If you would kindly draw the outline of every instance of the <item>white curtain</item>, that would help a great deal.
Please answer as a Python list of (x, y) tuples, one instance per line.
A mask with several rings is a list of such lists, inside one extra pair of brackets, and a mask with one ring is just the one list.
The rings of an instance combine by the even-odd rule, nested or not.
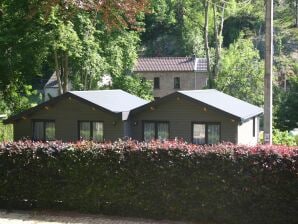
[(94, 122), (92, 123), (93, 129), (93, 140), (96, 141), (100, 142), (103, 141), (103, 123), (101, 122)]
[(33, 135), (33, 139), (36, 140), (44, 140), (44, 122), (40, 121), (37, 121), (33, 122), (33, 131), (34, 131)]
[(206, 126), (205, 124), (193, 124), (193, 143), (196, 144), (206, 144), (206, 138), (205, 134)]
[(80, 139), (86, 140), (90, 140), (90, 122), (81, 122), (80, 121), (79, 126)]
[(155, 138), (155, 126), (154, 122), (145, 122), (144, 125), (144, 139), (145, 141), (149, 141)]
[(157, 138), (161, 140), (164, 140), (169, 138), (169, 128), (168, 123), (157, 123)]
[(55, 122), (45, 122), (46, 127), (45, 128), (45, 140), (55, 140)]
[(209, 124), (208, 127), (208, 144), (215, 144), (219, 143), (220, 139), (220, 125), (216, 124)]

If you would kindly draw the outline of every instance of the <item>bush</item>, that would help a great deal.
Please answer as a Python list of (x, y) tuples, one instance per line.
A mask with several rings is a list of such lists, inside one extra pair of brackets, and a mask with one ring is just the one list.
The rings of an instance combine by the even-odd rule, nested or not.
[(277, 129), (274, 129), (273, 132), (273, 140), (272, 138), (273, 144), (280, 145), (296, 146), (296, 140), (294, 136), (290, 135), (288, 131), (281, 131)]
[[(278, 129), (273, 129), (273, 134), (272, 141), (274, 145), (279, 145), (294, 146), (298, 146), (298, 138), (294, 136), (293, 136), (287, 131), (281, 131)], [(262, 130), (259, 134), (259, 143), (264, 143), (264, 133)]]
[(11, 209), (37, 208), (41, 209), (52, 208), (82, 211), (116, 215), (189, 220), (197, 222), (216, 223), (297, 223), (298, 217), (297, 209), (298, 205), (298, 171), (298, 148), (282, 146), (257, 146), (253, 147), (237, 146), (231, 144), (208, 146), (200, 146), (190, 145), (183, 142), (160, 142), (140, 143), (133, 141), (119, 141), (114, 143), (98, 144), (90, 142), (80, 142), (76, 144), (71, 144), (55, 142), (47, 143), (25, 141), (5, 144), (0, 144), (0, 207)]

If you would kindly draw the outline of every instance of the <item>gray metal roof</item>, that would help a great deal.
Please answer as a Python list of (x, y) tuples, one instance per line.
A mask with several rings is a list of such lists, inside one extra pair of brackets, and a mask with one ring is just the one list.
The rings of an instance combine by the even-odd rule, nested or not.
[(241, 100), (221, 92), (214, 89), (208, 89), (204, 90), (198, 90), (180, 91), (178, 92), (193, 99), (208, 105), (237, 117), (244, 121), (252, 117), (259, 115), (263, 113), (263, 109), (261, 108)]
[(87, 91), (70, 91), (70, 93), (75, 95), (88, 101), (106, 109), (112, 112), (117, 113), (122, 112), (126, 112), (143, 105), (148, 103), (149, 102), (145, 100), (133, 95), (121, 90), (91, 90)]

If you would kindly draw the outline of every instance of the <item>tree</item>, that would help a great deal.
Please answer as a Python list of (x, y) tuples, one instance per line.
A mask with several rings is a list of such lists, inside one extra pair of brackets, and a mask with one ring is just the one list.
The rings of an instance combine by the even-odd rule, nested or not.
[[(119, 2), (114, 0), (108, 1), (97, 1), (93, 0), (87, 1), (68, 0), (64, 1), (54, 0), (47, 0), (39, 7), (32, 3), (32, 12), (33, 16), (39, 8), (41, 12), (42, 17), (45, 22), (44, 26), (50, 25), (52, 29), (50, 33), (51, 45), (50, 47), (53, 55), (56, 73), (60, 94), (67, 91), (70, 69), (69, 64), (79, 61), (78, 58), (84, 58), (85, 62), (81, 71), (81, 76), (84, 76), (84, 88), (91, 87), (92, 82), (88, 84), (86, 83), (87, 77), (91, 77), (102, 69), (96, 69), (95, 65), (103, 61), (99, 54), (98, 49), (94, 40), (94, 31), (99, 27), (110, 30), (117, 29), (121, 30), (134, 27), (137, 20), (137, 16), (147, 8), (147, 0), (127, 0)], [(78, 16), (84, 14), (83, 24), (88, 26), (88, 29), (81, 29), (77, 30), (74, 26), (75, 20)], [(85, 21), (89, 19), (89, 22)]]
[(263, 63), (259, 56), (259, 52), (255, 49), (253, 44), (251, 40), (241, 38), (233, 44), (231, 44), (229, 48), (225, 50), (223, 50), (223, 54), (220, 66), (220, 71), (218, 76), (216, 80), (216, 88), (226, 93), (243, 100), (259, 106), (263, 104)]
[[(138, 30), (138, 18), (142, 18), (141, 14), (145, 11), (148, 5), (148, 0), (125, 0), (120, 2), (115, 0), (103, 1), (99, 1), (91, 0), (87, 1), (67, 0), (63, 1), (57, 0), (3, 0), (0, 4), (0, 71), (1, 75), (0, 82), (0, 95), (3, 100), (8, 99), (9, 95), (17, 93), (21, 96), (26, 96), (30, 88), (24, 87), (32, 82), (33, 77), (41, 76), (44, 66), (50, 67), (51, 69), (56, 71), (60, 93), (67, 91), (68, 81), (76, 76), (80, 85), (80, 89), (85, 89), (96, 88), (96, 84), (102, 74), (109, 69), (106, 60), (107, 55), (104, 51), (106, 42), (111, 42), (108, 36), (124, 35), (132, 30)], [(123, 60), (128, 61), (128, 55), (124, 55)]]
[(203, 35), (202, 31), (203, 17), (201, 13), (203, 9), (203, 4), (195, 0), (151, 0), (151, 13), (145, 15), (145, 32), (141, 35), (143, 53), (147, 56), (182, 56), (195, 54), (203, 57), (204, 53), (202, 52), (203, 44)]
[[(152, 100), (152, 88), (151, 83), (142, 79), (138, 76), (131, 73), (138, 57), (137, 52), (140, 40), (137, 32), (131, 31), (114, 31), (104, 42), (105, 47), (104, 54), (106, 61), (108, 65), (106, 72), (111, 75), (112, 79), (112, 88), (117, 89), (121, 89), (145, 99)], [(118, 32), (122, 32), (120, 36)]]
[(23, 109), (30, 107), (30, 103), (28, 97), (33, 94), (31, 84), (35, 77), (40, 77), (40, 71), (47, 54), (47, 48), (44, 44), (45, 40), (43, 38), (43, 30), (39, 29), (39, 25), (38, 22), (32, 22), (25, 16), (28, 14), (27, 1), (22, 0), (14, 1), (3, 0), (0, 4), (0, 56), (0, 92), (1, 110), (7, 113), (14, 113)]
[[(247, 1), (223, 0), (204, 0), (204, 37), (205, 55), (207, 59), (207, 68), (209, 75), (209, 87), (213, 87), (215, 80), (219, 74), (222, 55), (223, 41), (223, 34), (225, 23), (229, 18), (236, 15), (241, 14), (247, 10), (250, 10), (251, 6), (256, 3), (253, 1), (250, 5)], [(240, 34), (240, 30), (241, 32), (242, 27), (237, 27)]]
[(295, 20), (295, 27), (297, 27), (298, 29), (298, 0), (286, 0), (285, 2), (287, 3), (289, 8), (291, 11), (291, 13), (295, 16), (293, 16)]
[(281, 101), (280, 105), (278, 105), (275, 118), (275, 124), (276, 128), (277, 128), (284, 131), (287, 130), (291, 130), (298, 127), (298, 112), (297, 114), (298, 108), (298, 76), (294, 74), (289, 80), (289, 90), (285, 92), (282, 94)]
[(113, 88), (116, 89), (121, 89), (130, 93), (138, 96), (144, 99), (149, 100), (153, 100), (152, 87), (152, 83), (151, 83), (148, 81), (143, 80), (142, 78), (136, 75), (126, 75), (124, 76), (120, 76), (114, 77), (113, 82)]

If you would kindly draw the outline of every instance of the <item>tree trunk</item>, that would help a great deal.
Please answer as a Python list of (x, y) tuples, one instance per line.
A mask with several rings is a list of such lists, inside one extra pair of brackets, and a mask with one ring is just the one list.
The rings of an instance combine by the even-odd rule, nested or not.
[(63, 79), (64, 75), (64, 62), (63, 53), (61, 53), (60, 60), (60, 77), (62, 89), (62, 93), (64, 93), (63, 89), (65, 88), (63, 88), (64, 84), (64, 77)]
[(215, 60), (214, 69), (213, 74), (214, 72), (213, 76), (213, 78), (214, 80), (217, 76), (218, 72), (219, 56), (219, 41), (218, 32), (217, 15), (217, 8), (216, 4), (213, 4), (213, 8), (214, 24), (214, 29), (215, 45), (215, 53), (216, 51)]
[(68, 90), (68, 82), (69, 76), (68, 61), (68, 57), (67, 53), (64, 53), (63, 58), (64, 56), (63, 65), (64, 69), (63, 84), (63, 93), (66, 93)]
[(219, 71), (220, 62), (221, 58), (222, 42), (222, 35), (223, 27), (225, 12), (225, 1), (221, 7), (222, 9), (220, 21), (220, 26), (218, 26), (217, 19), (217, 5), (215, 4), (213, 4), (214, 22), (214, 27), (215, 43), (216, 55), (215, 59), (214, 72), (214, 80), (217, 76)]
[(209, 19), (208, 15), (209, 9), (209, 1), (207, 0), (205, 0), (204, 12), (205, 12), (204, 29), (204, 39), (205, 51), (207, 63), (207, 70), (209, 78), (209, 88), (213, 88), (212, 87), (213, 78), (211, 74), (210, 63), (209, 46), (208, 28), (209, 24)]
[(296, 26), (298, 29), (298, 0), (296, 0)]
[(89, 74), (90, 79), (89, 80), (89, 91), (92, 87), (92, 83), (91, 73), (91, 71)]
[(61, 80), (61, 73), (59, 69), (58, 56), (57, 52), (58, 51), (54, 50), (54, 55), (55, 67), (55, 71), (57, 79), (58, 85), (58, 92), (60, 96), (63, 92)]
[(87, 80), (88, 77), (88, 73), (86, 69), (85, 68), (85, 72), (83, 73), (85, 73), (84, 86), (84, 90), (87, 90), (87, 82), (88, 78)]
[(224, 22), (225, 15), (225, 11), (226, 3), (224, 2), (222, 6), (221, 22), (220, 28), (219, 31), (219, 55), (221, 56), (222, 45), (223, 39), (222, 35)]

